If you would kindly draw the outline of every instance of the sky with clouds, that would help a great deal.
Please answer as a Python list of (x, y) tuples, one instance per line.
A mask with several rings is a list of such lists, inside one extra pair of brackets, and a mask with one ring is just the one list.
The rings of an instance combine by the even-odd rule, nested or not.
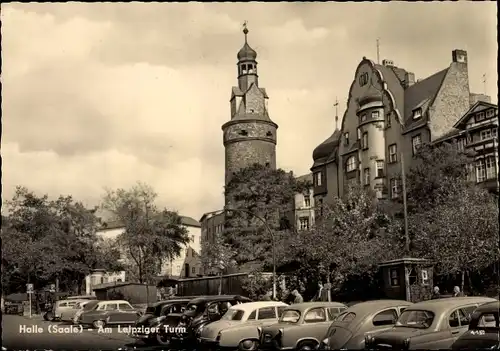
[(270, 116), (278, 125), (277, 165), (300, 175), (309, 172), (313, 148), (330, 135), (335, 127), (335, 97), (340, 101), (339, 116), (345, 111), (348, 90), (361, 57), (376, 58), (376, 38), (380, 38), (380, 55), (423, 78), (447, 67), (451, 61), (451, 51), (458, 48), (468, 50), (470, 83), (472, 92), (484, 92), (483, 73), (487, 76), (486, 91), (497, 102), (497, 67), (496, 8), (494, 2), (374, 3), (283, 3), (183, 3), (112, 3), (2, 4), (2, 113), (3, 199), (11, 197), (16, 185), (23, 185), (41, 194), (70, 194), (89, 205), (98, 204), (105, 188), (129, 187), (139, 180), (152, 185), (159, 194), (159, 203), (196, 219), (204, 212), (219, 209), (223, 204), (224, 160), (221, 125), (229, 119), (231, 86), (236, 85), (236, 54), (243, 43), (242, 22), (248, 20), (250, 45), (258, 52), (260, 85), (268, 90)]

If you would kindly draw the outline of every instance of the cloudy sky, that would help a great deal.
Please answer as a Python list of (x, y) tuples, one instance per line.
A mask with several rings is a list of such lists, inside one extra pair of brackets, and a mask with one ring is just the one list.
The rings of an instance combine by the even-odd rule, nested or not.
[(471, 91), (484, 92), (482, 74), (487, 76), (486, 90), (496, 103), (497, 71), (496, 8), (494, 2), (398, 3), (262, 3), (174, 4), (110, 3), (12, 4), (2, 5), (3, 111), (3, 198), (10, 198), (16, 185), (24, 185), (37, 192), (51, 195), (70, 194), (90, 205), (98, 202), (105, 188), (129, 187), (139, 179), (152, 185), (159, 194), (161, 204), (198, 219), (203, 212), (222, 208), (223, 201), (224, 155), (221, 126), (229, 117), (230, 86), (236, 85), (236, 54), (244, 42), (240, 27), (245, 19), (249, 24), (249, 42), (258, 52), (260, 85), (268, 90), (271, 117), (278, 125), (278, 165), (297, 174), (308, 173), (313, 148), (331, 134), (334, 127), (335, 97), (340, 101), (339, 115), (344, 112), (349, 87), (356, 67), (363, 56), (376, 59), (376, 37), (380, 38), (380, 55), (423, 78), (450, 65), (452, 50), (458, 48), (468, 50)]

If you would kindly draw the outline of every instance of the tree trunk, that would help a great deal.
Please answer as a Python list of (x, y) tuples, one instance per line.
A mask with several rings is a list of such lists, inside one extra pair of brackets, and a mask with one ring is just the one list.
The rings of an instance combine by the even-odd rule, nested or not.
[(331, 288), (330, 269), (327, 269), (327, 282), (328, 286), (327, 293), (327, 298), (328, 302), (331, 302)]
[(462, 270), (461, 275), (461, 293), (464, 294), (464, 284), (465, 276), (465, 272), (466, 271)]
[(472, 281), (471, 273), (470, 271), (466, 271), (467, 276), (468, 280), (468, 283), (470, 291), (470, 295), (473, 296), (474, 294), (473, 282)]

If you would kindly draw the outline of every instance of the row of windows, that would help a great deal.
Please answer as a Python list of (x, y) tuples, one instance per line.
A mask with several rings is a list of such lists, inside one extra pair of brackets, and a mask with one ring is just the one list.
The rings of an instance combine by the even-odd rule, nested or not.
[(239, 75), (240, 74), (248, 74), (257, 73), (257, 68), (256, 64), (242, 64), (240, 67)]
[(488, 109), (490, 110), (480, 112), (476, 114), (475, 119), (476, 122), (479, 122), (485, 120), (483, 119), (491, 118), (495, 116), (495, 109)]
[[(349, 136), (349, 132), (345, 132), (343, 136), (344, 146), (349, 146), (349, 141), (350, 143)], [(386, 117), (386, 121), (385, 127), (388, 128), (391, 126), (391, 115), (387, 113)], [(372, 114), (372, 119), (378, 119), (379, 117), (379, 111), (373, 111)], [(366, 114), (362, 114), (360, 118), (360, 122), (362, 122), (366, 121)], [(364, 141), (362, 145), (368, 145), (368, 143)], [(359, 135), (359, 128), (358, 131), (358, 139), (360, 138)]]
[(476, 161), (475, 167), (476, 173), (476, 182), (483, 182), (489, 179), (493, 179), (497, 177), (497, 164), (496, 157), (492, 156), (489, 156), (481, 160)]
[[(380, 112), (378, 111), (372, 111), (371, 114), (371, 119), (375, 120), (379, 119), (380, 116)], [(360, 123), (365, 122), (367, 119), (367, 115), (368, 114), (364, 113), (360, 115)]]

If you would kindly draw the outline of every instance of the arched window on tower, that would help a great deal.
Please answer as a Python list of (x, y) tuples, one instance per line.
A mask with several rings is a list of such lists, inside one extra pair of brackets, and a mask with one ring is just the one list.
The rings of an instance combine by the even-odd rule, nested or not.
[(243, 64), (242, 67), (242, 74), (246, 74), (248, 73), (248, 69), (247, 64)]
[(248, 64), (248, 73), (253, 74), (251, 73), (255, 73), (255, 66), (252, 64)]

